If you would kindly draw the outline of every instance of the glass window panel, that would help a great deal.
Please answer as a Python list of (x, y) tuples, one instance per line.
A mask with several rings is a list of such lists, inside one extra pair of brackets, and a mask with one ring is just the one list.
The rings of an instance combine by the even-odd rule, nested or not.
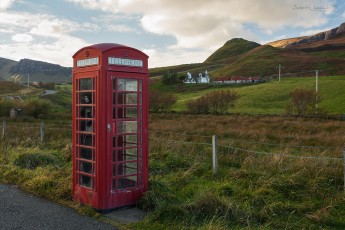
[(138, 122), (136, 121), (119, 121), (117, 124), (118, 133), (136, 133), (138, 130)]
[(92, 163), (88, 162), (81, 161), (79, 162), (80, 164), (80, 171), (83, 172), (90, 174), (92, 174)]
[(80, 90), (91, 90), (93, 89), (92, 78), (83, 78), (85, 79), (80, 79)]
[(128, 177), (118, 178), (118, 189), (124, 189), (134, 187), (138, 186), (137, 185), (137, 176), (132, 176)]
[(117, 150), (118, 154), (118, 160), (119, 162), (124, 161), (132, 161), (137, 160), (137, 148), (133, 148), (129, 149), (125, 149)]
[(91, 176), (81, 175), (80, 176), (80, 185), (90, 188), (92, 188), (92, 178)]
[(138, 113), (138, 108), (136, 107), (119, 107), (118, 110), (118, 118), (139, 118), (137, 117), (141, 118), (141, 109), (140, 107), (139, 110), (140, 113)]
[(142, 89), (142, 80), (138, 80), (138, 91), (140, 91), (141, 93)]
[(92, 149), (90, 148), (80, 148), (80, 158), (87, 159), (87, 160), (91, 160), (93, 159), (92, 154)]
[(92, 132), (93, 130), (92, 120), (80, 120), (79, 122), (80, 124), (79, 131), (88, 132)]
[(81, 106), (80, 109), (80, 117), (83, 118), (92, 118), (93, 116), (92, 117), (93, 113), (92, 108), (91, 106)]
[(116, 86), (116, 78), (112, 77), (113, 78), (112, 81), (112, 86), (113, 88), (111, 89), (115, 90), (117, 89)]
[(119, 93), (118, 96), (118, 104), (121, 105), (137, 105), (138, 103), (138, 94), (136, 93)]
[(113, 99), (112, 97), (113, 102), (112, 100), (113, 105), (116, 105), (117, 104), (116, 99), (116, 94), (117, 93), (113, 92)]
[(113, 139), (113, 148), (117, 147), (116, 146), (116, 136), (114, 136)]
[(138, 139), (137, 135), (128, 135), (124, 136), (118, 136), (118, 147), (126, 147), (137, 146), (138, 144)]
[(92, 104), (92, 92), (85, 92), (83, 93), (79, 93), (80, 97), (79, 95), (80, 104)]
[(118, 91), (137, 91), (138, 89), (138, 80), (134, 79), (127, 79), (119, 78), (118, 81)]
[(80, 134), (80, 145), (88, 146), (92, 146), (92, 135), (90, 134)]
[(137, 162), (130, 162), (126, 163), (121, 163), (117, 165), (117, 166), (118, 172), (117, 170), (118, 175), (124, 175), (137, 174)]
[(112, 182), (112, 190), (116, 190), (116, 179), (113, 179)]

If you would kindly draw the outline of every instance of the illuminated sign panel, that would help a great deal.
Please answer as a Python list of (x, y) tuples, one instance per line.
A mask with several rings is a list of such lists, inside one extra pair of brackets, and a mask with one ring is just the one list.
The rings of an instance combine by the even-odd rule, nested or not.
[(111, 65), (120, 65), (136, 67), (143, 67), (143, 62), (142, 60), (128, 59), (121, 58), (109, 57), (108, 60), (108, 64)]
[(95, 58), (90, 58), (81, 60), (77, 60), (77, 67), (82, 67), (94, 65), (98, 65), (99, 63), (99, 58), (97, 57)]

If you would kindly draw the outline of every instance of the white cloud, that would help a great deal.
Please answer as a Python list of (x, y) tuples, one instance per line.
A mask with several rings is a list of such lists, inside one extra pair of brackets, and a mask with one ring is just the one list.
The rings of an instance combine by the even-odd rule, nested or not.
[(5, 10), (11, 7), (15, 0), (0, 0), (0, 10)]
[(48, 62), (57, 63), (63, 66), (72, 66), (72, 55), (79, 49), (90, 44), (81, 39), (66, 35), (66, 36), (59, 38), (53, 42), (47, 43), (43, 42), (39, 43), (22, 43), (8, 44), (0, 45), (0, 51), (3, 57), (10, 58), (8, 59), (18, 60), (18, 56), (21, 59), (26, 58)]
[[(207, 0), (184, 0), (182, 4), (180, 1), (162, 0), (118, 0), (114, 1), (104, 0), (92, 1), (94, 0), (66, 0), (80, 5), (85, 8), (101, 10), (116, 13), (120, 12), (130, 14), (137, 14), (141, 15), (141, 23), (143, 28), (149, 32), (161, 35), (171, 35), (175, 37), (177, 41), (174, 47), (176, 48), (213, 47), (222, 45), (225, 41), (233, 37), (243, 37), (249, 39), (254, 37), (251, 31), (246, 30), (244, 26), (247, 23), (255, 25), (260, 28), (265, 32), (270, 34), (285, 27), (310, 28), (322, 25), (328, 21), (326, 15), (333, 12), (315, 11), (310, 11), (293, 10), (293, 2), (290, 0), (283, 0), (279, 1), (273, 0), (243, 0), (233, 1), (215, 0), (211, 1)], [(331, 0), (324, 0), (324, 4), (328, 6), (333, 7), (335, 3)], [(310, 3), (308, 0), (299, 0), (298, 2), (303, 4), (303, 2)]]
[(51, 15), (45, 14), (38, 14), (11, 12), (1, 12), (0, 23), (0, 31), (10, 35), (10, 37), (14, 43), (9, 43), (0, 45), (0, 49), (1, 57), (4, 57), (16, 60), (23, 58), (27, 58), (61, 64), (61, 65), (70, 66), (72, 65), (72, 55), (80, 48), (89, 45), (85, 40), (72, 36), (71, 33), (77, 31), (97, 31), (97, 25), (90, 23), (79, 23), (65, 19), (61, 19)]
[(302, 36), (307, 36), (314, 35), (318, 33), (327, 31), (332, 29), (334, 28), (323, 28), (325, 29), (321, 29), (311, 30), (303, 31), (299, 34)]
[(184, 63), (199, 63), (204, 61), (210, 54), (209, 52), (204, 50), (194, 51), (190, 51), (183, 49), (177, 49), (169, 50), (168, 52), (164, 52), (164, 51), (152, 48), (150, 49), (144, 49), (143, 52), (147, 54), (149, 57), (149, 68), (168, 66), (176, 65)]
[(31, 35), (27, 34), (16, 34), (12, 36), (12, 40), (16, 42), (30, 42), (34, 39), (33, 38)]

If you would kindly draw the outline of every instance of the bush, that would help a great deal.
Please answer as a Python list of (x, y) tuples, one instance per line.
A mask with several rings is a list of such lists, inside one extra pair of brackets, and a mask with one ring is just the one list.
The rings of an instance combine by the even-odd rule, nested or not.
[(294, 91), (290, 92), (291, 102), (287, 109), (287, 112), (291, 114), (304, 115), (310, 114), (314, 114), (318, 112), (316, 106), (316, 104), (321, 101), (320, 100), (317, 96), (315, 91), (311, 89), (295, 89)]
[(149, 94), (149, 106), (151, 111), (156, 112), (165, 112), (169, 109), (170, 109), (172, 105), (176, 103), (177, 99), (175, 95), (173, 94), (165, 93), (158, 91), (151, 91)]
[(203, 114), (207, 113), (220, 114), (226, 113), (229, 108), (234, 107), (239, 97), (238, 93), (234, 91), (230, 90), (225, 90), (227, 91), (216, 91), (208, 93), (195, 100), (189, 100), (187, 103), (187, 108), (190, 113), (196, 113)]
[(49, 101), (43, 99), (33, 98), (34, 99), (30, 99), (22, 103), (23, 114), (28, 116), (32, 116), (35, 118), (39, 118), (40, 115), (44, 114), (48, 114), (51, 107)]
[(179, 79), (178, 81), (178, 77), (177, 73), (170, 73), (169, 71), (163, 75), (162, 78), (162, 83), (166, 85), (170, 85), (178, 83)]
[(4, 116), (8, 117), (10, 114), (10, 110), (15, 107), (15, 102), (13, 100), (9, 100), (3, 99), (1, 100), (0, 101), (0, 116)]
[(20, 154), (14, 161), (13, 164), (22, 168), (30, 169), (34, 169), (40, 166), (54, 165), (58, 165), (59, 163), (58, 159), (53, 155), (49, 154), (37, 153), (22, 153), (24, 154)]

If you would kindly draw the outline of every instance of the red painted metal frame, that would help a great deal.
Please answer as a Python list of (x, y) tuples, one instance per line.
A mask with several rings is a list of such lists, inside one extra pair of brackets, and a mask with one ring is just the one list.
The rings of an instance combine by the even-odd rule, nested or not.
[[(73, 164), (73, 195), (74, 199), (82, 203), (90, 205), (95, 208), (101, 210), (111, 209), (135, 204), (138, 200), (148, 188), (148, 56), (142, 52), (133, 48), (117, 44), (107, 43), (103, 43), (82, 48), (73, 55), (74, 62), (73, 69)], [(112, 143), (113, 132), (109, 132), (107, 125), (110, 124), (112, 130), (116, 128), (112, 121), (112, 92), (110, 84), (112, 76), (118, 76), (126, 78), (142, 80), (142, 163), (141, 161), (142, 169), (137, 169), (142, 171), (142, 183), (133, 188), (120, 190), (112, 190), (112, 152), (113, 148)], [(77, 140), (78, 132), (78, 116), (77, 106), (79, 102), (77, 100), (77, 81), (84, 78), (94, 78), (96, 87), (94, 88), (96, 101), (91, 101), (95, 106), (95, 115), (93, 124), (93, 131), (95, 134), (95, 149), (94, 156), (95, 166), (93, 186), (90, 188), (80, 185), (78, 176), (80, 168), (78, 162), (79, 153), (77, 151), (77, 146), (81, 139)], [(144, 66), (140, 67), (118, 65), (108, 65), (108, 57), (113, 57), (127, 59), (142, 60)], [(77, 65), (78, 60), (90, 59), (91, 58), (98, 58), (98, 64), (79, 67)]]

